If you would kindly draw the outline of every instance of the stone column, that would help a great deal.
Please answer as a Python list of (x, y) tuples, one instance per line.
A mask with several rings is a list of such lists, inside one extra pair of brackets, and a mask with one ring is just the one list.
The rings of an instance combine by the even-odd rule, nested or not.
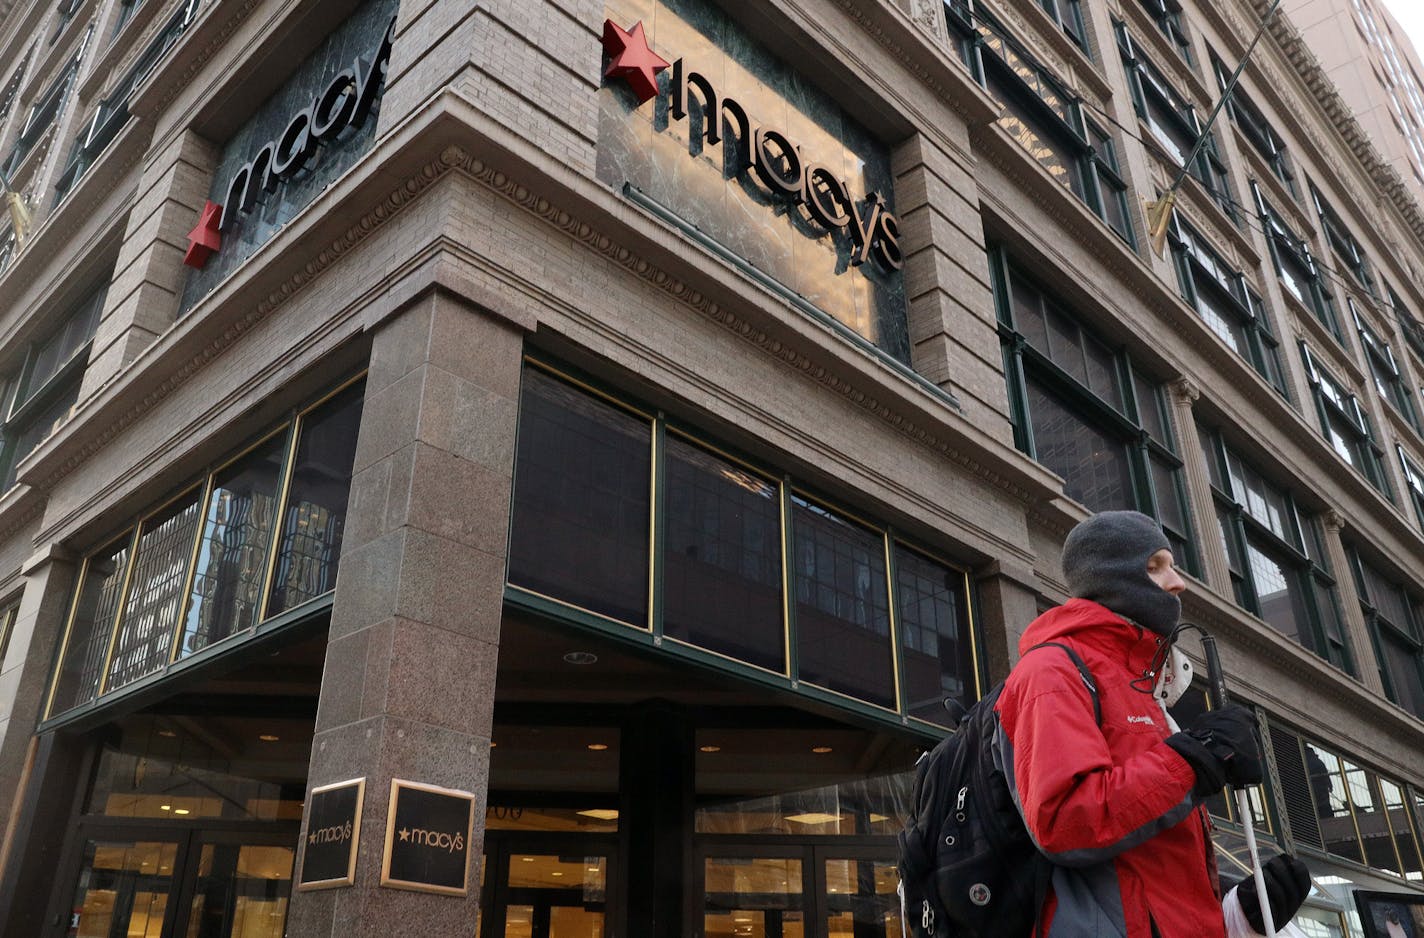
[[(479, 904), (479, 872), (511, 494), (523, 329), (435, 287), (376, 328), (351, 491), (341, 570), (335, 596), (309, 776), (310, 787), (363, 776), (367, 786), (355, 886), (294, 894), (286, 933), (310, 938), (472, 935)], [(475, 833), (469, 848), (469, 897), (461, 898), (379, 886), (390, 785), (392, 777), (476, 793)]]
[(1210, 478), (1193, 412), (1194, 403), (1200, 396), (1200, 388), (1188, 378), (1181, 378), (1172, 383), (1170, 390), (1173, 421), (1179, 456), (1183, 459), (1190, 511), (1190, 521), (1194, 529), (1196, 544), (1202, 560), (1202, 580), (1229, 601), (1235, 602), (1228, 559), (1217, 516)]
[(174, 323), (187, 270), (181, 261), (188, 246), (187, 235), (198, 223), (217, 158), (216, 148), (203, 138), (186, 129), (173, 137), (167, 145), (147, 154), (133, 210), (128, 215), (127, 227), (83, 379), (81, 399), (85, 399), (109, 382), (161, 333)]
[(36, 742), (34, 732), (44, 713), (54, 659), (60, 642), (74, 586), (75, 565), (56, 549), (47, 548), (33, 555), (22, 567), (25, 584), (8, 651), (0, 668), (0, 699), (10, 703), (0, 715), (0, 818), (4, 833), (0, 846), (0, 934), (37, 934), (46, 901), (79, 778), (74, 761), (76, 747), (51, 737)]
[(1370, 634), (1360, 602), (1355, 579), (1341, 537), (1344, 521), (1338, 510), (1331, 508), (1321, 514), (1320, 519), (1323, 529), (1323, 538), (1331, 572), (1335, 576), (1337, 597), (1341, 608), (1345, 640), (1350, 644), (1350, 652), (1362, 683), (1375, 693), (1384, 696), (1384, 688)]

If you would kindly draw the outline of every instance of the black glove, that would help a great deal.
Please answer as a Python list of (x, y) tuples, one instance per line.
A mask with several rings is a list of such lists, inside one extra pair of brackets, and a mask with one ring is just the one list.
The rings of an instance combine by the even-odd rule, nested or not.
[[(1262, 871), (1274, 925), (1279, 929), (1294, 917), (1310, 891), (1310, 879), (1308, 869), (1299, 859), (1289, 855), (1279, 855), (1263, 864)], [(1255, 879), (1251, 876), (1237, 886), (1237, 894), (1248, 922), (1259, 935), (1265, 933)]]
[(1250, 711), (1239, 705), (1229, 705), (1203, 713), (1185, 730), (1168, 737), (1165, 742), (1176, 751), (1191, 765), (1197, 776), (1197, 783), (1193, 790), (1199, 799), (1218, 793), (1226, 783), (1239, 787), (1259, 784), (1263, 778), (1260, 752), (1257, 742), (1257, 723)]

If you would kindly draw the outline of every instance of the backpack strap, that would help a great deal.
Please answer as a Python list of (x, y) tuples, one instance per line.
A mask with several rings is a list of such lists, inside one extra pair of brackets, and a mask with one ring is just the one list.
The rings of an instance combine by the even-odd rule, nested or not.
[(1049, 641), (1038, 644), (1028, 649), (1030, 651), (1049, 646), (1057, 647), (1066, 653), (1076, 667), (1084, 685), (1088, 690), (1092, 699), (1096, 722), (1100, 727), (1102, 723), (1102, 714), (1096, 686), (1093, 676), (1079, 655), (1069, 645), (1058, 642)]

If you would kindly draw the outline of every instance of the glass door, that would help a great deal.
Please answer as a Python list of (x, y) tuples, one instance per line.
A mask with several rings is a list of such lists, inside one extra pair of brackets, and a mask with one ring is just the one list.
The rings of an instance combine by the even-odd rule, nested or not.
[(61, 910), (62, 927), (44, 934), (71, 938), (282, 938), (290, 895), (297, 834), (296, 827), (214, 830), (192, 827), (81, 823), (69, 870), (74, 870), (68, 908)]
[(614, 876), (615, 850), (611, 838), (546, 838), (512, 839), (489, 837), (486, 842), (482, 895), (481, 938), (604, 938), (612, 935), (610, 895)]
[(174, 934), (183, 938), (282, 938), (291, 891), (295, 851), (295, 837), (270, 838), (234, 835), (200, 835), (194, 847), (189, 896), (185, 903), (186, 920)]
[(782, 843), (706, 846), (702, 853), (703, 893), (701, 932), (703, 938), (899, 938), (901, 927), (894, 848), (842, 844), (795, 845)]
[(133, 837), (95, 835), (85, 839), (82, 850), (81, 866), (68, 915), (66, 938), (164, 938), (166, 924), (174, 910), (172, 899), (182, 842), (145, 836)]

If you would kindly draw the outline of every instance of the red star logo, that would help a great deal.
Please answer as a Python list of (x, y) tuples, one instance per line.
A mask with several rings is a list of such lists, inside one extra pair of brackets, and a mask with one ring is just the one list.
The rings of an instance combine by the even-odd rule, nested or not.
[(602, 42), (605, 51), (612, 59), (605, 73), (605, 78), (623, 77), (638, 97), (641, 104), (658, 94), (656, 74), (671, 65), (649, 49), (641, 20), (629, 31), (625, 31), (608, 18), (605, 22)]
[(199, 223), (188, 235), (189, 247), (183, 258), (183, 264), (200, 269), (203, 268), (211, 255), (221, 248), (221, 236), (219, 228), (222, 215), (222, 207), (208, 200), (201, 212)]

